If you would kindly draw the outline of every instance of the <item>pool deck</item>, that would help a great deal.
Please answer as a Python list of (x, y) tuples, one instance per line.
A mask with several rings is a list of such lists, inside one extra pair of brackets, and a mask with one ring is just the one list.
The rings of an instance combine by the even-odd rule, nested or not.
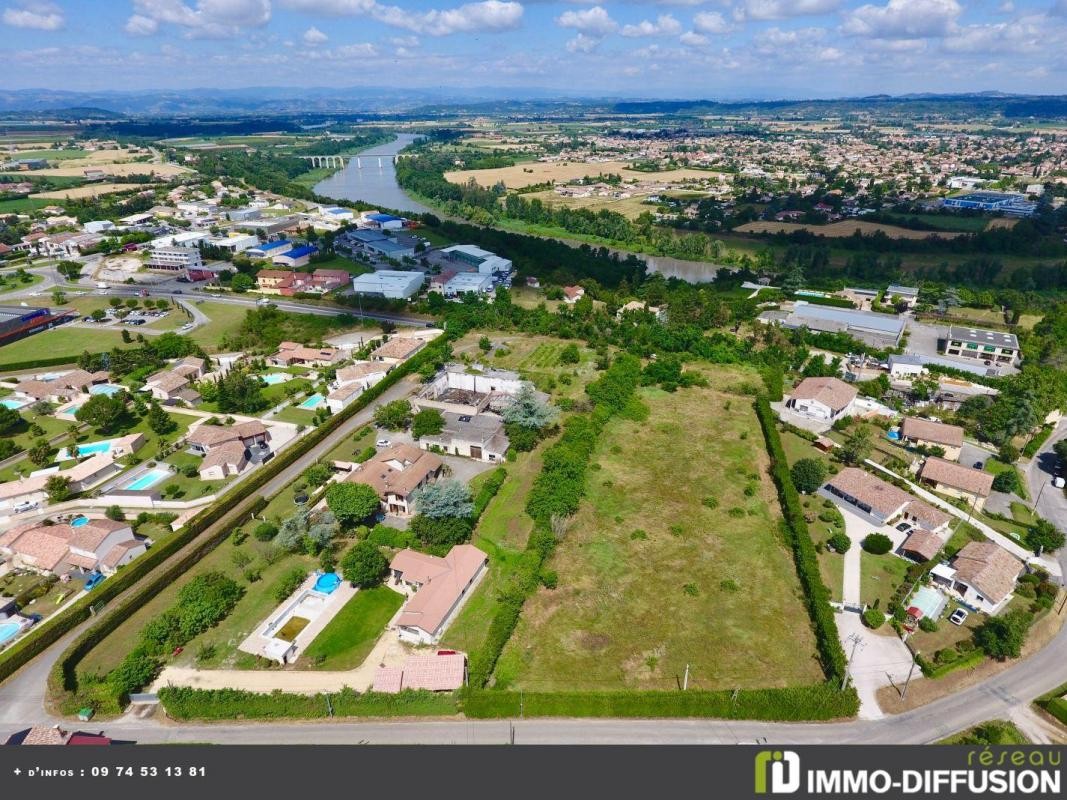
[[(349, 583), (342, 581), (332, 593), (325, 596), (325, 600), (317, 615), (310, 619), (309, 623), (294, 639), (292, 643), (295, 647), (294, 653), (290, 658), (290, 664), (298, 658), (307, 647), (358, 590)], [(272, 636), (264, 636), (262, 632), (268, 623), (275, 618), (299, 596), (313, 589), (320, 575), (313, 571), (297, 590), (272, 610), (271, 614), (257, 624), (253, 632), (239, 645), (238, 650), (258, 656), (264, 656), (266, 646), (276, 638)]]

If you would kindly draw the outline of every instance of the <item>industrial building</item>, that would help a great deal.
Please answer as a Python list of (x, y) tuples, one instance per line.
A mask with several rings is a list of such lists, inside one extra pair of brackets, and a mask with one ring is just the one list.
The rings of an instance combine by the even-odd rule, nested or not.
[(1002, 364), (1013, 365), (1020, 355), (1019, 341), (1014, 334), (1004, 332), (956, 326), (951, 326), (945, 339), (939, 339), (939, 348), (945, 355), (976, 360), (986, 365)]
[(0, 345), (5, 345), (33, 334), (59, 325), (77, 318), (77, 313), (73, 311), (66, 311), (59, 313), (53, 313), (49, 308), (0, 305)]
[(944, 199), (944, 207), (954, 209), (965, 209), (995, 212), (1017, 216), (1030, 216), (1035, 212), (1037, 204), (1026, 199), (1025, 195), (1014, 193), (979, 191)]
[(494, 281), (492, 275), (472, 272), (465, 272), (454, 275), (442, 288), (442, 292), (445, 297), (456, 297), (462, 294), (487, 294), (493, 290)]
[(412, 271), (381, 270), (360, 275), (353, 278), (353, 289), (358, 294), (380, 296), (389, 299), (407, 299), (417, 294), (421, 288), (424, 280), (422, 272)]
[(456, 245), (440, 250), (441, 254), (450, 260), (464, 264), (475, 269), (481, 274), (508, 273), (512, 272), (512, 261), (473, 245)]
[(901, 316), (812, 304), (804, 301), (797, 301), (792, 310), (768, 311), (760, 316), (759, 320), (768, 324), (778, 324), (791, 329), (806, 328), (813, 331), (845, 333), (870, 346), (882, 349), (896, 347), (899, 343), (905, 328), (905, 321)]
[(288, 240), (282, 239), (261, 244), (259, 246), (247, 249), (245, 253), (249, 258), (256, 259), (266, 259), (280, 256), (290, 251), (295, 246)]

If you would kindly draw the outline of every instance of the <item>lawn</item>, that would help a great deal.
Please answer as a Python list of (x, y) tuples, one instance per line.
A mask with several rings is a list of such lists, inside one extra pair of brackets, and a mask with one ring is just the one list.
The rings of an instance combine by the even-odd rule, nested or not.
[(329, 257), (311, 262), (309, 266), (315, 269), (323, 269), (344, 270), (353, 275), (363, 274), (372, 271), (372, 268), (368, 265), (357, 262), (339, 255), (334, 255)]
[(365, 660), (384, 631), (386, 625), (403, 603), (403, 595), (386, 587), (359, 590), (317, 636), (305, 651), (297, 665), (297, 669), (316, 668), (336, 670), (347, 670), (356, 668)]
[(367, 425), (351, 436), (345, 439), (332, 449), (322, 461), (328, 462), (337, 460), (346, 461), (351, 461), (368, 447), (374, 445), (376, 439), (374, 427)]
[(15, 277), (14, 271), (5, 273), (0, 273), (0, 295), (28, 289), (43, 281), (43, 276), (33, 273), (27, 273), (27, 279), (23, 280)]
[[(892, 554), (876, 555), (863, 551), (861, 555), (861, 601), (872, 606), (876, 601), (880, 609), (885, 610), (897, 587), (904, 581), (906, 572), (911, 562)], [(860, 542), (853, 542), (853, 547), (860, 547)]]
[[(750, 399), (709, 388), (693, 388), (671, 394), (648, 388), (639, 393), (652, 412), (646, 422), (612, 419), (600, 437), (588, 476), (587, 495), (547, 566), (559, 574), (557, 590), (540, 589), (526, 602), (520, 622), (495, 672), (496, 686), (541, 690), (676, 689), (688, 664), (692, 688), (711, 689), (807, 685), (823, 679), (791, 556), (780, 537), (781, 516), (767, 471), (767, 458)], [(719, 367), (713, 372), (720, 382), (758, 380), (751, 371)]]
[(85, 351), (96, 353), (110, 350), (116, 347), (133, 347), (137, 342), (124, 343), (119, 330), (89, 330), (67, 326), (62, 327), (39, 333), (0, 347), (0, 369), (5, 365), (45, 358), (69, 357), (72, 363)]
[(1025, 500), (1029, 498), (1028, 497), (1025, 486), (1025, 480), (1015, 465), (1005, 463), (996, 458), (991, 457), (986, 459), (984, 466), (984, 470), (995, 476), (1003, 472), (1015, 471), (1018, 478), (1018, 492), (1020, 497)]
[(288, 405), (279, 412), (274, 415), (273, 419), (294, 424), (309, 426), (313, 423), (315, 411), (299, 408), (299, 403), (304, 400), (298, 400), (296, 405)]
[(221, 352), (220, 343), (225, 336), (236, 332), (243, 321), (248, 310), (245, 306), (222, 303), (215, 303), (208, 301), (196, 301), (195, 306), (203, 313), (210, 318), (210, 322), (189, 332), (188, 336), (208, 352)]

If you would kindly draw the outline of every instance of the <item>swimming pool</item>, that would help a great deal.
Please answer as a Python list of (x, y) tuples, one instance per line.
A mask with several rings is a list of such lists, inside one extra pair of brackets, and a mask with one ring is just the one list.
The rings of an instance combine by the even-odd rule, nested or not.
[(90, 519), (84, 516), (80, 516), (71, 520), (69, 524), (73, 528), (81, 527), (89, 523)]
[(71, 416), (75, 416), (81, 406), (77, 405), (78, 406), (72, 406), (68, 408), (60, 413), (66, 414)]
[(895, 428), (887, 431), (887, 438), (893, 441), (899, 441), (901, 437), (899, 429)]
[(268, 385), (276, 385), (288, 381), (290, 377), (289, 375), (282, 373), (270, 373), (261, 377), (261, 380)]
[(96, 455), (109, 452), (111, 448), (112, 444), (111, 440), (96, 442), (77, 446), (77, 453), (79, 456)]
[(89, 393), (93, 395), (97, 395), (101, 394), (105, 395), (112, 396), (122, 391), (124, 387), (112, 384), (102, 384), (89, 387)]
[(29, 401), (25, 401), (14, 399), (4, 399), (0, 400), (0, 404), (9, 409), (17, 410), (28, 404)]
[(325, 573), (319, 576), (313, 588), (317, 592), (328, 595), (335, 591), (341, 583), (340, 577), (335, 573)]
[(21, 623), (17, 622), (0, 622), (0, 644), (1, 644), (11, 639), (18, 634), (22, 627)]
[(322, 404), (324, 400), (324, 396), (318, 392), (306, 398), (302, 403), (299, 404), (299, 408), (307, 410), (314, 410)]
[(170, 475), (169, 470), (155, 469), (144, 474), (134, 481), (122, 488), (127, 490), (138, 491), (146, 489), (154, 485)]

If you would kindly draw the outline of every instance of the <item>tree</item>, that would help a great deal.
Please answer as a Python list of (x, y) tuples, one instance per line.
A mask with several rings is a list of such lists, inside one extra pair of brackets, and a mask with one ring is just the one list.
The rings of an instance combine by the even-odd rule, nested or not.
[(125, 521), (125, 514), (122, 508), (117, 505), (112, 505), (107, 508), (104, 515), (109, 519), (115, 521)]
[(791, 476), (797, 490), (805, 494), (810, 494), (816, 491), (822, 484), (826, 477), (826, 468), (822, 461), (812, 458), (805, 458), (797, 461), (791, 468)]
[(315, 487), (321, 486), (327, 482), (332, 475), (332, 470), (327, 464), (321, 463), (316, 463), (311, 466), (304, 472), (303, 477), (308, 484)]
[(410, 423), (412, 416), (411, 404), (405, 399), (400, 399), (379, 406), (374, 413), (374, 421), (379, 426), (394, 431), (404, 430)]
[(258, 524), (253, 531), (253, 536), (259, 541), (266, 542), (271, 540), (278, 535), (279, 530), (277, 526), (270, 522), (265, 521)]
[(45, 490), (50, 502), (55, 503), (62, 502), (70, 498), (73, 493), (71, 486), (71, 482), (68, 477), (57, 475), (52, 475), (47, 481), (45, 485)]
[(478, 343), (479, 348), (484, 352), (489, 352), (492, 348), (492, 343), (488, 336), (482, 335), (479, 340)]
[(95, 321), (98, 322), (102, 320), (106, 317), (106, 312), (102, 309), (98, 308), (93, 310), (90, 314), (91, 318)]
[(440, 411), (436, 409), (428, 408), (420, 411), (414, 415), (412, 422), (412, 435), (416, 440), (426, 436), (439, 434), (443, 429), (445, 422), (444, 418)]
[(846, 464), (857, 465), (864, 461), (870, 454), (872, 447), (870, 432), (866, 427), (860, 425), (846, 439), (839, 451), (842, 459)]
[(62, 275), (69, 281), (76, 281), (81, 275), (82, 265), (76, 261), (64, 260), (58, 263), (56, 269)]
[(559, 356), (559, 361), (561, 365), (570, 365), (579, 363), (580, 359), (580, 351), (576, 343), (570, 343), (563, 348)]
[(1014, 493), (1018, 494), (1020, 489), (1020, 483), (1018, 474), (1013, 467), (995, 475), (992, 484), (992, 488), (998, 492)]
[(57, 452), (55, 448), (51, 446), (47, 440), (43, 438), (37, 438), (27, 451), (27, 456), (32, 463), (39, 467), (44, 467), (52, 463), (53, 458)]
[(892, 548), (892, 541), (889, 536), (878, 532), (869, 534), (863, 539), (862, 546), (864, 550), (874, 555), (883, 555), (889, 552)]
[(426, 545), (444, 550), (468, 540), (472, 532), (471, 521), (465, 517), (447, 517), (435, 519), (420, 514), (412, 518), (408, 531)]
[(412, 498), (416, 508), (421, 515), (434, 519), (470, 517), (473, 512), (473, 505), (469, 488), (458, 480), (444, 480), (425, 485), (414, 492)]
[(236, 293), (244, 293), (255, 287), (256, 283), (251, 276), (244, 273), (239, 272), (233, 276), (231, 283), (231, 289)]
[(1065, 534), (1049, 521), (1040, 518), (1027, 534), (1027, 543), (1036, 553), (1056, 551), (1063, 547), (1065, 543)]
[(1025, 612), (1017, 610), (989, 618), (976, 629), (974, 635), (975, 644), (990, 657), (1002, 661), (1008, 658), (1015, 658), (1019, 656), (1032, 618)]
[(353, 545), (343, 556), (340, 563), (342, 576), (345, 580), (361, 588), (368, 588), (380, 584), (388, 569), (388, 563), (378, 546), (366, 540), (361, 540)]
[(174, 419), (162, 408), (158, 402), (153, 399), (150, 405), (147, 415), (147, 424), (152, 431), (161, 436), (174, 431), (178, 426)]
[(1067, 438), (1057, 441), (1053, 446), (1053, 450), (1060, 459), (1067, 462)]
[(88, 424), (104, 432), (109, 432), (117, 425), (124, 415), (126, 410), (125, 403), (119, 395), (111, 396), (104, 394), (92, 395), (75, 413), (75, 417), (79, 422)]
[(15, 410), (2, 405), (0, 405), (0, 434), (8, 433), (18, 427), (23, 423), (23, 419), (19, 413)]
[(851, 547), (851, 541), (847, 535), (843, 532), (839, 531), (830, 536), (827, 543), (838, 553), (843, 554), (847, 552)]
[(549, 427), (557, 421), (559, 413), (555, 407), (539, 397), (531, 384), (524, 383), (512, 401), (502, 412), (502, 417), (506, 423), (539, 430)]
[(380, 504), (377, 493), (370, 485), (359, 483), (342, 482), (331, 484), (326, 491), (327, 505), (340, 524), (345, 527), (351, 527), (359, 524), (367, 520), (379, 510)]

